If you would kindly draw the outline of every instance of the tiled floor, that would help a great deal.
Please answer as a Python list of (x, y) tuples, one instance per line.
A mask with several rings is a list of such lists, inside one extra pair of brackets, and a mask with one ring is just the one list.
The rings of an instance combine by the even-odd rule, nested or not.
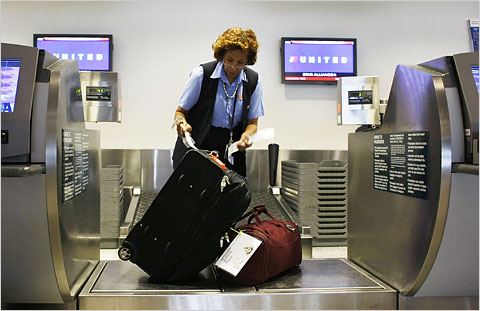
[[(312, 252), (312, 258), (347, 258), (347, 247), (313, 247)], [(100, 249), (100, 260), (120, 260), (117, 253), (118, 249)]]

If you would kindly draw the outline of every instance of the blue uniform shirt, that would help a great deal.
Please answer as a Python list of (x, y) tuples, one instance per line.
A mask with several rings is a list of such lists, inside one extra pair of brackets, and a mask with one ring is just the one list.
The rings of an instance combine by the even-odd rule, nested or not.
[[(223, 61), (220, 60), (211, 76), (214, 79), (219, 78), (215, 102), (212, 125), (216, 127), (230, 128), (230, 124), (233, 111), (234, 98), (229, 98), (225, 95), (224, 84), (225, 82), (225, 88), (229, 96), (233, 95), (238, 84), (236, 107), (233, 127), (241, 123), (243, 100), (242, 96), (243, 92), (243, 85), (242, 81), (247, 81), (245, 72), (242, 70), (234, 82), (230, 85), (223, 69)], [(200, 66), (193, 69), (185, 88), (180, 98), (179, 106), (186, 110), (191, 110), (198, 100), (201, 90), (203, 78), (203, 67)], [(263, 95), (261, 79), (259, 74), (257, 85), (250, 99), (250, 107), (248, 119), (253, 119), (258, 118), (264, 115), (263, 104)]]

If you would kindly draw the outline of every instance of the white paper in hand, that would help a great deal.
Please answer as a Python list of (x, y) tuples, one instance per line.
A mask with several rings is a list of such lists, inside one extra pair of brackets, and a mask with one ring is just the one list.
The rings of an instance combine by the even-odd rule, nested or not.
[[(258, 131), (256, 133), (249, 137), (249, 142), (252, 143), (257, 141), (266, 140), (273, 140), (274, 138), (274, 129), (272, 128), (265, 128), (267, 129), (262, 129)], [(229, 147), (228, 152), (228, 156), (230, 157), (233, 153), (238, 151), (239, 150), (237, 145), (240, 141), (236, 141)]]
[(195, 149), (196, 150), (198, 149), (195, 146), (195, 142), (191, 136), (192, 135), (188, 132), (185, 132), (185, 137), (182, 137), (183, 143), (184, 143), (186, 147)]

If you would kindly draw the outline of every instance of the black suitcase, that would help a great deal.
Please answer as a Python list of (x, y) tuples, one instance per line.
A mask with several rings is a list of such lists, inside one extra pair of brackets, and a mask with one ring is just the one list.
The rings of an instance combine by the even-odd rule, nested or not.
[(250, 205), (251, 194), (244, 177), (232, 170), (227, 169), (213, 154), (205, 151), (192, 149), (187, 152), (182, 160), (170, 177), (142, 218), (132, 229), (119, 249), (118, 253), (121, 260), (130, 260), (151, 276), (149, 281), (164, 283), (171, 283), (184, 280), (195, 276), (202, 270), (214, 261), (221, 251), (220, 241), (228, 230)]

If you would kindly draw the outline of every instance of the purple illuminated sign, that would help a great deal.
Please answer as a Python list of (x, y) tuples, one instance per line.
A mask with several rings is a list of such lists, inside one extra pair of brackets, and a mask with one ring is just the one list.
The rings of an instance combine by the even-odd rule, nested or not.
[(14, 112), (16, 96), (17, 92), (19, 75), (20, 71), (20, 65), (21, 61), (18, 59), (2, 59), (1, 62), (1, 112)]
[(79, 69), (85, 71), (111, 71), (111, 35), (99, 36), (88, 36), (74, 35), (70, 36), (50, 35), (35, 35), (35, 45), (37, 48), (44, 49), (60, 59), (77, 60), (79, 65)]
[(343, 76), (352, 76), (356, 75), (356, 39), (327, 39), (301, 38), (297, 39), (293, 38), (282, 38), (283, 64), (283, 82), (296, 81), (304, 81), (319, 82), (336, 81)]

